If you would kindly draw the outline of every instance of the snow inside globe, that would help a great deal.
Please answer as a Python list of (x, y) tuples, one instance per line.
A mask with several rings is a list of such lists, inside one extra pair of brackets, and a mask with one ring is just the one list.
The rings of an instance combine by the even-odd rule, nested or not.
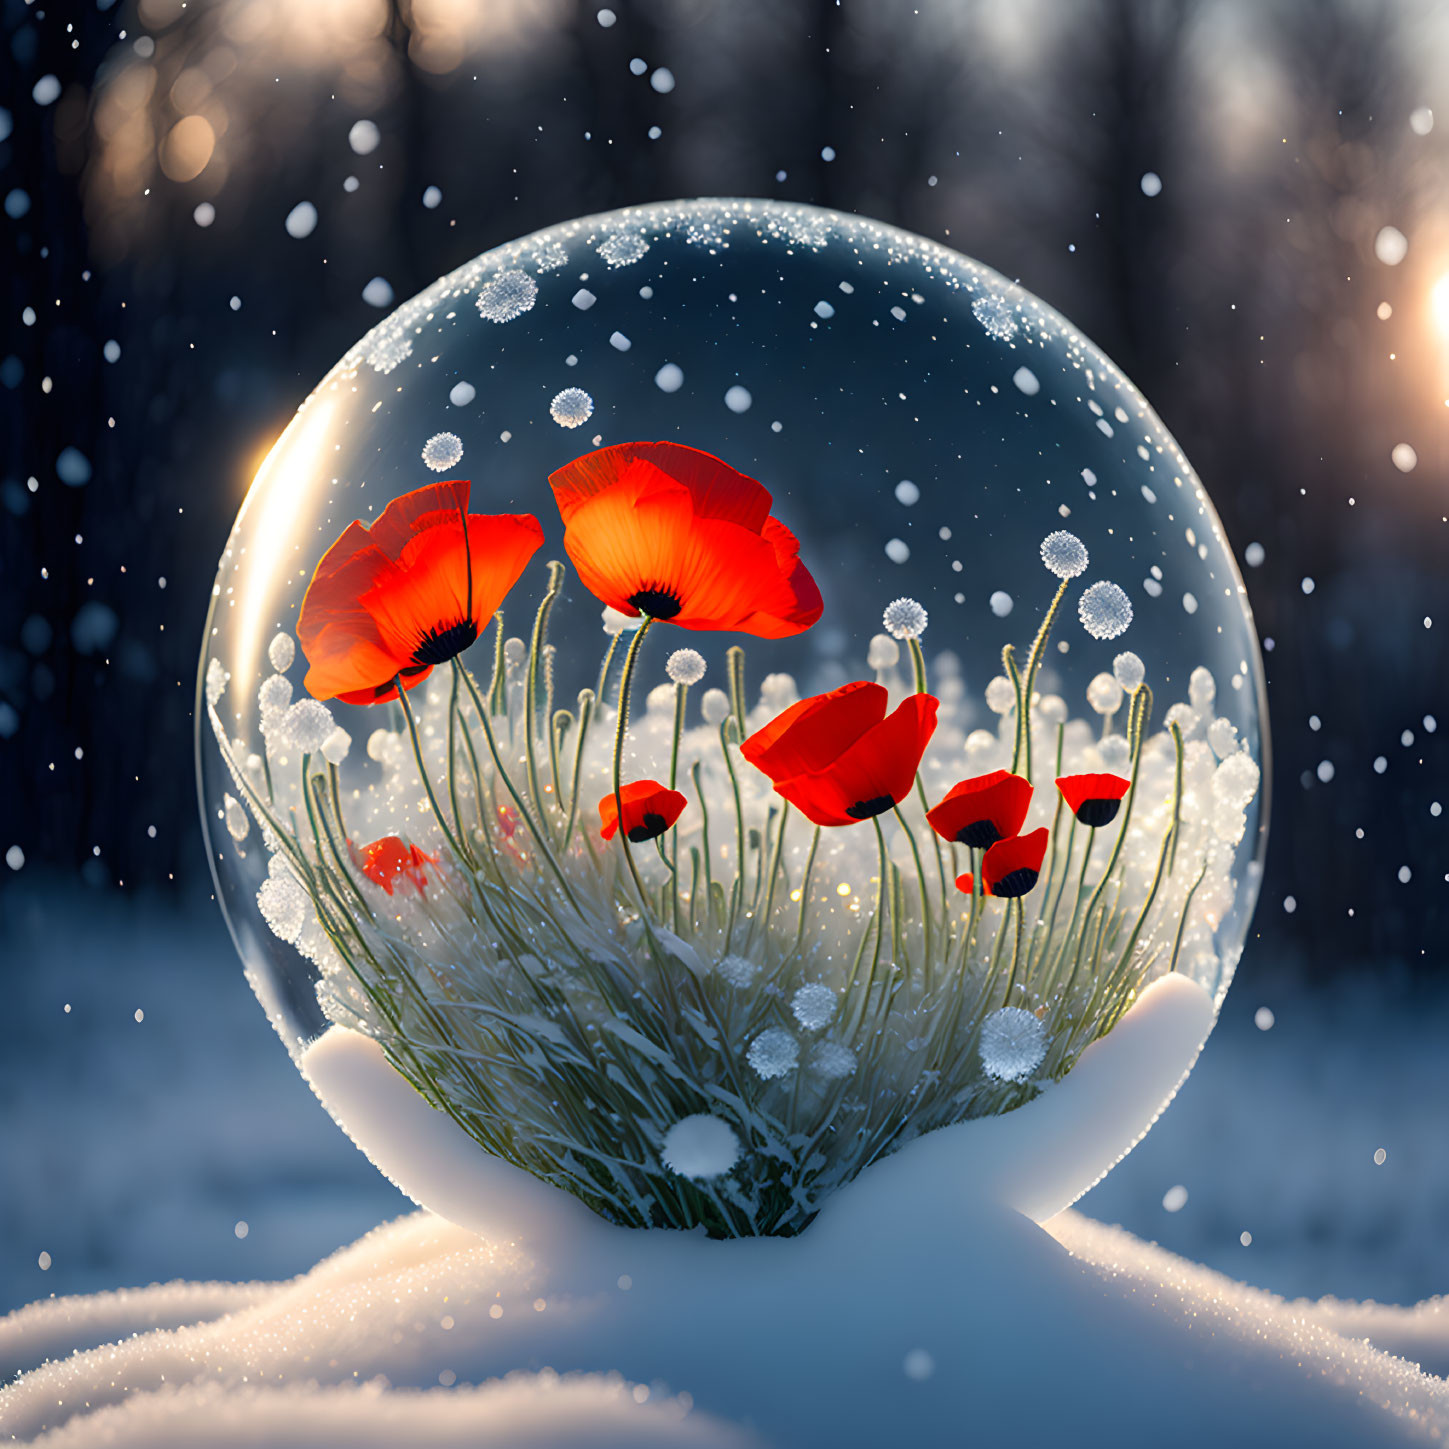
[[(360, 1043), (445, 1124), (451, 1153), (502, 1159), (623, 1227), (701, 1228), (712, 1237), (797, 1234), (860, 1173), (920, 1139), (995, 1119), (1008, 1137), (1164, 982), (1201, 1005), (1186, 1054), (1141, 1103), (1140, 1135), (1190, 1065), (1233, 976), (1256, 897), (1265, 826), (1266, 718), (1258, 643), (1240, 577), (1205, 489), (1140, 392), (1061, 315), (990, 270), (943, 246), (855, 216), (760, 201), (702, 201), (635, 208), (569, 222), (485, 253), (405, 303), (350, 350), (309, 396), (258, 472), (220, 562), (202, 653), (198, 706), (199, 789), (218, 895), (255, 991), (304, 1074), (365, 1149), (371, 1110), (330, 1099), (320, 1059), (340, 1043)], [(1097, 1152), (1079, 1192), (1132, 1138)]]

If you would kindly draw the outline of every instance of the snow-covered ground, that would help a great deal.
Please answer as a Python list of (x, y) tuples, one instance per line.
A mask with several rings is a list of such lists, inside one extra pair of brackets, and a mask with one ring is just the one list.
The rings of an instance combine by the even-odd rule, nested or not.
[[(90, 1292), (175, 1278), (278, 1278), (297, 1274), (376, 1224), (410, 1208), (329, 1121), (290, 1063), (247, 988), (218, 913), (205, 899), (184, 915), (31, 886), (0, 899), (0, 980), (10, 1006), (0, 1023), (0, 1311), (54, 1293)], [(1219, 1026), (1173, 1106), (1134, 1153), (1078, 1205), (1082, 1211), (1243, 1281), (1294, 1297), (1327, 1294), (1409, 1304), (1449, 1288), (1449, 1154), (1442, 1152), (1441, 1104), (1449, 1098), (1449, 1064), (1440, 1041), (1449, 997), (1393, 978), (1309, 992), (1269, 968), (1250, 947)], [(1176, 1185), (1187, 1188), (1186, 1205), (1169, 1213), (1162, 1199)], [(1259, 1031), (1253, 1017), (1265, 1005), (1276, 1015), (1272, 1030)]]

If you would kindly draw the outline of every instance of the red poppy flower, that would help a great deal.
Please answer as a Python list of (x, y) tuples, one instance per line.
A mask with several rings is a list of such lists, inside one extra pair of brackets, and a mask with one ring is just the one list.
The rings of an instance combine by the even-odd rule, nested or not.
[(1001, 769), (960, 782), (926, 816), (935, 831), (946, 840), (960, 843), (974, 849), (987, 849), (999, 841), (1016, 835), (1025, 821), (1033, 794), (1033, 787), (1025, 778)]
[(888, 692), (875, 682), (859, 681), (797, 703), (742, 743), (742, 755), (771, 779), (778, 794), (801, 810), (815, 825), (844, 827), (886, 812), (908, 795), (925, 749), (935, 729), (938, 701), (927, 693), (909, 696), (895, 711), (887, 715)]
[(1042, 827), (1023, 836), (1015, 836), (999, 841), (987, 850), (982, 863), (982, 876), (986, 893), (997, 897), (1012, 898), (1023, 896), (1030, 892), (1037, 883), (1048, 840), (1048, 828)]
[(584, 586), (604, 603), (631, 617), (641, 614), (696, 630), (737, 630), (767, 639), (799, 634), (819, 619), (823, 605), (816, 582), (798, 558), (797, 538), (769, 513), (773, 497), (761, 484), (706, 452), (670, 442), (621, 444), (586, 454), (552, 474), (550, 480), (566, 528), (564, 544)]
[[(653, 780), (641, 780), (624, 785), (620, 791), (625, 832), (630, 842), (639, 844), (660, 836), (676, 822), (688, 802), (682, 793), (672, 790)], [(618, 812), (614, 795), (611, 791), (599, 801), (598, 807), (602, 823), (601, 834), (605, 840), (613, 839), (618, 827)]]
[(457, 480), (427, 485), (392, 501), (371, 525), (351, 523), (319, 562), (303, 600), (296, 633), (310, 665), (304, 684), (313, 697), (363, 705), (395, 697), (398, 677), (408, 689), (474, 642), (543, 541), (543, 531), (533, 515), (467, 515), (470, 482)]
[(967, 895), (972, 895), (974, 891), (974, 878), (973, 873), (968, 871), (957, 876), (955, 882), (957, 889)]
[(406, 876), (422, 893), (428, 881), (423, 866), (436, 864), (437, 858), (424, 852), (416, 845), (407, 845), (398, 836), (386, 836), (361, 848), (356, 854), (363, 873), (391, 896), (399, 876)]
[(1060, 794), (1079, 822), (1090, 827), (1100, 827), (1109, 824), (1117, 815), (1121, 801), (1132, 785), (1129, 780), (1112, 774), (1097, 773), (1059, 777), (1056, 781)]

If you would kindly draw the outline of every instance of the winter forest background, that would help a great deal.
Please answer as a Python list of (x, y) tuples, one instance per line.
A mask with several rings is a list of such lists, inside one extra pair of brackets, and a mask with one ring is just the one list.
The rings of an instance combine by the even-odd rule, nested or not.
[(1449, 896), (1445, 817), (1449, 649), (1449, 16), (1427, 0), (918, 0), (435, 0), (0, 0), (0, 852), (0, 1309), (46, 1294), (164, 1278), (290, 1274), (404, 1206), (313, 1104), (249, 995), (210, 893), (194, 800), (191, 705), (202, 620), (217, 558), (254, 468), (312, 384), (385, 307), (487, 247), (576, 214), (684, 195), (773, 196), (861, 212), (950, 243), (1020, 281), (1078, 323), (1141, 387), (1200, 470), (1243, 567), (1268, 663), (1275, 760), (1269, 862), (1258, 918), (1221, 1024), (1176, 1107), (1084, 1208), (1230, 1273), (1284, 1292), (1413, 1299), (1449, 1289), (1449, 1164), (1440, 1146)]

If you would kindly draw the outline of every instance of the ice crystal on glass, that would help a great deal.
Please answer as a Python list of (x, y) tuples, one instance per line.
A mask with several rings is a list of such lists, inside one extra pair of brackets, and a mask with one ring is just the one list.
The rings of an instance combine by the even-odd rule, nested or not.
[(1030, 1077), (1040, 1066), (1045, 1058), (1048, 1041), (1045, 1026), (1035, 1014), (1023, 1008), (1014, 1006), (998, 1009), (987, 1016), (982, 1024), (979, 1048), (983, 1068), (988, 1075), (999, 1080), (1021, 1082)]
[(649, 249), (649, 243), (640, 232), (620, 231), (608, 236), (597, 248), (598, 255), (611, 267), (620, 267), (640, 260)]
[(538, 292), (538, 283), (530, 276), (520, 269), (511, 269), (501, 273), (481, 288), (476, 297), (476, 307), (483, 318), (496, 323), (505, 323), (515, 320), (534, 307)]
[(989, 336), (999, 341), (1008, 342), (1015, 337), (1019, 329), (1012, 305), (1003, 297), (992, 292), (978, 297), (972, 304), (972, 314)]

